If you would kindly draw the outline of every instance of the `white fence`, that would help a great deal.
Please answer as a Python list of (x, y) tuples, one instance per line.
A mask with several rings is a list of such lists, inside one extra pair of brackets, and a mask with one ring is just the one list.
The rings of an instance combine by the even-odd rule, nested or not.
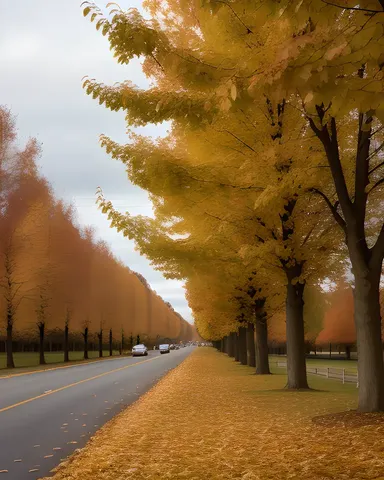
[[(357, 372), (350, 370), (342, 368), (324, 367), (315, 367), (307, 366), (307, 373), (325, 377), (326, 378), (340, 380), (343, 384), (348, 383), (356, 383), (356, 387), (358, 387), (358, 376)], [(287, 363), (282, 361), (277, 361), (276, 363), (278, 368), (287, 368)]]

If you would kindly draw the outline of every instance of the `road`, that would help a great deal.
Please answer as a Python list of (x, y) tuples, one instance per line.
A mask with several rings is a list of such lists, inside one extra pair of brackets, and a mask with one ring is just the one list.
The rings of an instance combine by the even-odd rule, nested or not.
[(51, 470), (76, 449), (83, 447), (87, 441), (102, 425), (152, 387), (162, 376), (182, 362), (194, 347), (186, 347), (179, 350), (172, 351), (168, 354), (160, 355), (158, 351), (150, 351), (147, 357), (130, 357), (107, 360), (0, 379), (0, 480), (34, 480), (49, 475)]

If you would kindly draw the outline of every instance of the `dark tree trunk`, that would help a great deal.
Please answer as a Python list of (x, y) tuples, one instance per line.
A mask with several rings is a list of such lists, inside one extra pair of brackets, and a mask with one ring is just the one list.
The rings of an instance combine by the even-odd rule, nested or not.
[(236, 332), (234, 334), (234, 351), (235, 361), (239, 361), (240, 357), (239, 340), (239, 334), (240, 333)]
[(346, 359), (349, 360), (351, 359), (351, 346), (347, 345), (346, 344), (345, 351), (346, 355)]
[(239, 330), (239, 360), (242, 365), (247, 365), (247, 352), (246, 331), (246, 327), (240, 327)]
[[(315, 108), (322, 125), (320, 129), (312, 118), (308, 118), (311, 128), (322, 143), (328, 160), (337, 195), (337, 205), (332, 203), (322, 192), (317, 191), (323, 198), (330, 209), (334, 217), (344, 232), (355, 279), (354, 298), (354, 312), (357, 343), (359, 389), (358, 410), (362, 412), (373, 412), (384, 411), (384, 364), (381, 349), (381, 322), (379, 296), (379, 287), (384, 251), (384, 227), (383, 223), (374, 246), (369, 247), (366, 235), (366, 217), (368, 197), (370, 191), (383, 181), (377, 181), (371, 189), (367, 188), (373, 179), (369, 177), (372, 172), (370, 161), (373, 118), (369, 113), (359, 112), (357, 143), (355, 158), (354, 184), (354, 195), (352, 199), (349, 192), (340, 157), (336, 119), (332, 117), (325, 123), (322, 122), (325, 114), (324, 108), (319, 105)], [(341, 209), (342, 215), (338, 214), (338, 205)], [(365, 74), (362, 69), (361, 77)]]
[(332, 345), (330, 342), (329, 347), (329, 357), (331, 360), (332, 356)]
[(229, 357), (235, 357), (235, 333), (231, 332), (228, 338), (228, 353)]
[(109, 334), (109, 356), (112, 356), (113, 354), (113, 340), (112, 329), (110, 329)]
[(297, 263), (294, 267), (286, 268), (287, 281), (286, 316), (287, 359), (287, 372), (288, 376), (286, 388), (293, 389), (308, 389), (306, 368), (305, 349), (304, 320), (303, 313), (304, 304), (303, 297), (305, 284), (293, 281), (298, 278), (302, 271), (302, 265)]
[(223, 337), (219, 342), (219, 348), (221, 353), (224, 353), (225, 349), (224, 341), (225, 342), (224, 338)]
[(233, 358), (235, 358), (236, 350), (236, 332), (232, 332), (231, 335), (231, 355), (229, 355)]
[(69, 362), (69, 328), (68, 324), (65, 325), (64, 336), (64, 362)]
[[(263, 307), (257, 308), (256, 313), (256, 322), (255, 326), (256, 332), (256, 374), (264, 375), (265, 374), (270, 374), (269, 364), (268, 345), (268, 329), (266, 317)], [(265, 302), (264, 299), (263, 306)]]
[(381, 341), (381, 323), (379, 293), (379, 288), (381, 268), (377, 275), (372, 274), (360, 275), (358, 271), (354, 270), (355, 280), (354, 298), (358, 361), (359, 397), (359, 403), (358, 410), (364, 412), (375, 412), (384, 410), (384, 369)]
[(45, 323), (39, 323), (38, 327), (39, 331), (39, 363), (40, 365), (44, 365), (46, 364), (45, 360), (44, 351), (45, 329)]
[(89, 358), (88, 351), (88, 335), (89, 331), (88, 327), (85, 327), (83, 334), (84, 340), (84, 358), (85, 360)]
[(247, 361), (248, 365), (252, 367), (256, 367), (256, 362), (255, 341), (255, 326), (254, 324), (249, 322), (247, 325), (247, 332), (246, 336), (247, 340)]
[[(304, 263), (299, 262), (294, 258), (280, 260), (285, 273), (287, 281), (286, 302), (286, 322), (287, 356), (287, 376), (288, 376), (286, 388), (293, 389), (308, 389), (306, 369), (304, 322), (304, 317), (303, 313), (304, 305), (303, 296), (305, 283), (299, 283), (298, 280), (302, 273)], [(281, 216), (282, 226), (283, 240), (288, 241), (294, 233), (294, 225), (292, 216), (297, 199), (293, 198), (288, 201), (284, 207), (285, 213)]]
[(13, 347), (12, 343), (13, 335), (12, 336), (13, 330), (13, 326), (12, 322), (8, 321), (7, 328), (6, 350), (7, 352), (7, 368), (15, 368), (15, 366), (13, 356)]
[(99, 330), (101, 331), (97, 334), (97, 338), (99, 339), (99, 358), (102, 358), (103, 356), (103, 330)]
[(99, 358), (102, 358), (103, 356), (103, 333), (102, 328), (98, 334), (97, 333), (98, 337), (98, 344), (99, 354)]

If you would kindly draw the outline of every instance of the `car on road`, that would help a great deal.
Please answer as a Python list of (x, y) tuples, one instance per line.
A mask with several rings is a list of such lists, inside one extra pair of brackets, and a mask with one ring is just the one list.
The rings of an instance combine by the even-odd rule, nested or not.
[(138, 356), (146, 356), (148, 355), (148, 351), (147, 347), (143, 344), (141, 344), (134, 346), (132, 349), (132, 355), (133, 357)]
[(159, 350), (161, 354), (166, 353), (170, 353), (170, 345), (168, 344), (163, 344), (159, 345)]

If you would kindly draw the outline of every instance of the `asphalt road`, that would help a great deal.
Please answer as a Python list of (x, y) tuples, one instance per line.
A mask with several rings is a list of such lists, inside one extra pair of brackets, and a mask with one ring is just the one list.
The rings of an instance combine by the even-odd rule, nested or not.
[(186, 347), (160, 356), (159, 351), (150, 351), (148, 357), (120, 358), (18, 376), (7, 378), (0, 378), (0, 480), (35, 480), (49, 475), (51, 470), (76, 449), (83, 447), (87, 441), (102, 425), (152, 387), (163, 375), (183, 361), (194, 347)]

